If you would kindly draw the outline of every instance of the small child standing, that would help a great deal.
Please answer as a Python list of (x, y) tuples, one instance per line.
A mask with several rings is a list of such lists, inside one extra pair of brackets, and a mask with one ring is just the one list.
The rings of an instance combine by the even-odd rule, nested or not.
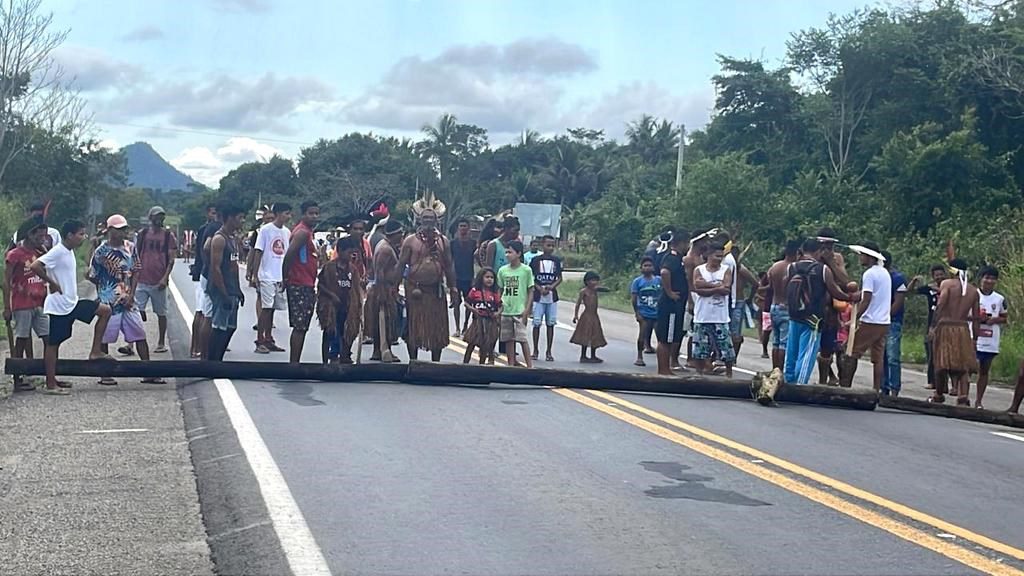
[(639, 330), (637, 345), (637, 358), (633, 365), (640, 366), (646, 366), (643, 355), (655, 353), (651, 344), (652, 334), (657, 321), (658, 311), (658, 300), (662, 292), (661, 279), (655, 273), (654, 260), (646, 255), (641, 262), (641, 275), (636, 277), (631, 284), (631, 300)]
[(360, 248), (359, 240), (353, 236), (345, 236), (337, 240), (335, 247), (336, 258), (327, 262), (318, 275), (318, 292), (316, 308), (319, 323), (323, 331), (322, 342), (322, 356), (324, 364), (351, 364), (351, 325), (358, 326), (360, 312), (358, 287), (361, 283), (357, 273), (353, 271), (351, 264), (353, 256)]
[[(602, 363), (603, 359), (596, 357), (596, 349), (607, 345), (600, 319), (597, 312), (598, 304), (598, 290), (600, 282), (600, 276), (596, 272), (588, 271), (584, 277), (584, 288), (580, 290), (575, 308), (574, 317), (575, 330), (570, 340), (571, 343), (581, 346), (580, 363)], [(586, 352), (589, 347), (592, 354), (588, 358)], [(584, 312), (580, 315), (581, 304), (585, 307)]]
[(464, 332), (464, 339), (467, 345), (467, 349), (462, 363), (466, 364), (470, 362), (474, 348), (479, 349), (479, 364), (494, 364), (495, 346), (500, 332), (499, 319), (502, 306), (500, 293), (496, 285), (496, 279), (494, 271), (489, 268), (483, 268), (476, 275), (472, 288), (468, 291), (464, 304), (473, 320), (472, 325)]
[(506, 243), (504, 252), (508, 263), (500, 267), (496, 275), (497, 283), (502, 292), (502, 309), (500, 319), (500, 340), (505, 346), (509, 366), (519, 366), (516, 357), (516, 343), (521, 345), (526, 367), (533, 367), (526, 330), (527, 322), (531, 315), (534, 287), (534, 276), (531, 268), (522, 263), (523, 246), (520, 241), (514, 240)]

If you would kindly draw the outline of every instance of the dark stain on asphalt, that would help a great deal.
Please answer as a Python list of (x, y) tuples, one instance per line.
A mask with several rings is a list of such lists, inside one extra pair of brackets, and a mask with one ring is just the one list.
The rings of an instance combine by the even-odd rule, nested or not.
[(312, 406), (320, 406), (325, 405), (325, 403), (312, 397), (313, 388), (310, 384), (299, 382), (293, 382), (283, 383), (279, 382), (274, 385), (278, 391), (278, 395), (282, 398), (298, 405), (307, 407)]
[(650, 497), (661, 499), (685, 499), (745, 506), (768, 506), (770, 503), (747, 497), (737, 492), (729, 490), (724, 490), (708, 487), (704, 483), (713, 481), (714, 477), (685, 472), (692, 467), (676, 462), (666, 462), (644, 461), (639, 463), (645, 470), (661, 474), (667, 478), (677, 482), (669, 485), (653, 486), (644, 492)]
[(501, 400), (502, 403), (508, 405), (525, 405), (529, 403), (525, 401), (513, 400)]

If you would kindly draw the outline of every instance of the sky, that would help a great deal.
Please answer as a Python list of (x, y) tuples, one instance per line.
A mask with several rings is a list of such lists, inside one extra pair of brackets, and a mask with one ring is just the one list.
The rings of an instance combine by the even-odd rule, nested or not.
[(577, 126), (603, 129), (609, 138), (621, 139), (627, 123), (646, 113), (697, 129), (708, 123), (715, 97), (711, 77), (718, 72), (716, 54), (764, 60), (770, 66), (781, 64), (790, 33), (824, 24), (829, 12), (846, 13), (868, 2), (847, 0), (506, 0), (44, 0), (43, 9), (53, 12), (54, 26), (70, 32), (54, 57), (75, 79), (93, 114), (99, 137), (111, 148), (145, 140), (181, 171), (212, 187), (237, 164), (279, 155), (295, 159), (303, 146), (355, 131), (418, 138), (420, 128), (446, 112), (487, 129), (492, 146), (508, 143), (528, 128), (549, 136)]

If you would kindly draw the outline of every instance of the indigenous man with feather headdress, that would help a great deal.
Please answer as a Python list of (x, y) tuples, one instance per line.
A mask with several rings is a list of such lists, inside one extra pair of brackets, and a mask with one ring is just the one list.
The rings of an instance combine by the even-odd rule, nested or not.
[(969, 405), (969, 374), (978, 370), (977, 356), (975, 350), (980, 327), (980, 298), (978, 289), (968, 281), (967, 262), (958, 258), (948, 262), (953, 276), (940, 284), (938, 304), (934, 314), (935, 322), (929, 332), (933, 348), (932, 354), (936, 372), (935, 393), (928, 401), (939, 403), (944, 401), (948, 380), (953, 382), (952, 392), (957, 395), (957, 405)]
[(444, 289), (446, 284), (453, 302), (458, 303), (459, 295), (456, 285), (452, 255), (448, 241), (438, 230), (439, 221), (445, 210), (444, 204), (429, 193), (424, 198), (416, 201), (412, 207), (418, 223), (417, 231), (405, 239), (402, 245), (399, 260), (399, 270), (408, 270), (405, 280), (405, 290), (408, 313), (408, 326), (406, 339), (410, 360), (416, 359), (419, 349), (430, 350), (432, 361), (439, 361), (442, 352), (449, 344), (447, 296)]

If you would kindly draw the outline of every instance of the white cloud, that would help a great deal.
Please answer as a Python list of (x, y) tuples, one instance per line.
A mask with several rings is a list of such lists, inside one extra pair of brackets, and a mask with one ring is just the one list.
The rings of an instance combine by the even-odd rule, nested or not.
[(146, 42), (158, 40), (164, 38), (164, 33), (159, 27), (152, 25), (147, 25), (135, 29), (126, 34), (121, 36), (121, 40), (127, 42)]
[(117, 140), (112, 138), (103, 138), (98, 143), (98, 147), (113, 151), (119, 150), (121, 147)]
[(653, 82), (635, 82), (621, 85), (614, 90), (603, 94), (598, 100), (579, 102), (563, 117), (564, 128), (580, 126), (604, 130), (608, 138), (622, 138), (626, 124), (639, 118), (643, 113), (671, 121), (675, 124), (683, 123), (689, 132), (707, 125), (714, 105), (714, 93), (711, 88), (703, 92), (678, 95)]
[(116, 59), (102, 50), (81, 46), (64, 45), (53, 52), (54, 61), (64, 69), (65, 73), (75, 78), (75, 86), (85, 92), (101, 91), (110, 88), (119, 88), (133, 85), (143, 79), (145, 74), (141, 67)]
[(283, 155), (282, 151), (268, 144), (260, 142), (251, 138), (243, 137), (234, 137), (229, 139), (225, 145), (217, 149), (216, 156), (221, 159), (234, 162), (266, 161), (275, 155)]

